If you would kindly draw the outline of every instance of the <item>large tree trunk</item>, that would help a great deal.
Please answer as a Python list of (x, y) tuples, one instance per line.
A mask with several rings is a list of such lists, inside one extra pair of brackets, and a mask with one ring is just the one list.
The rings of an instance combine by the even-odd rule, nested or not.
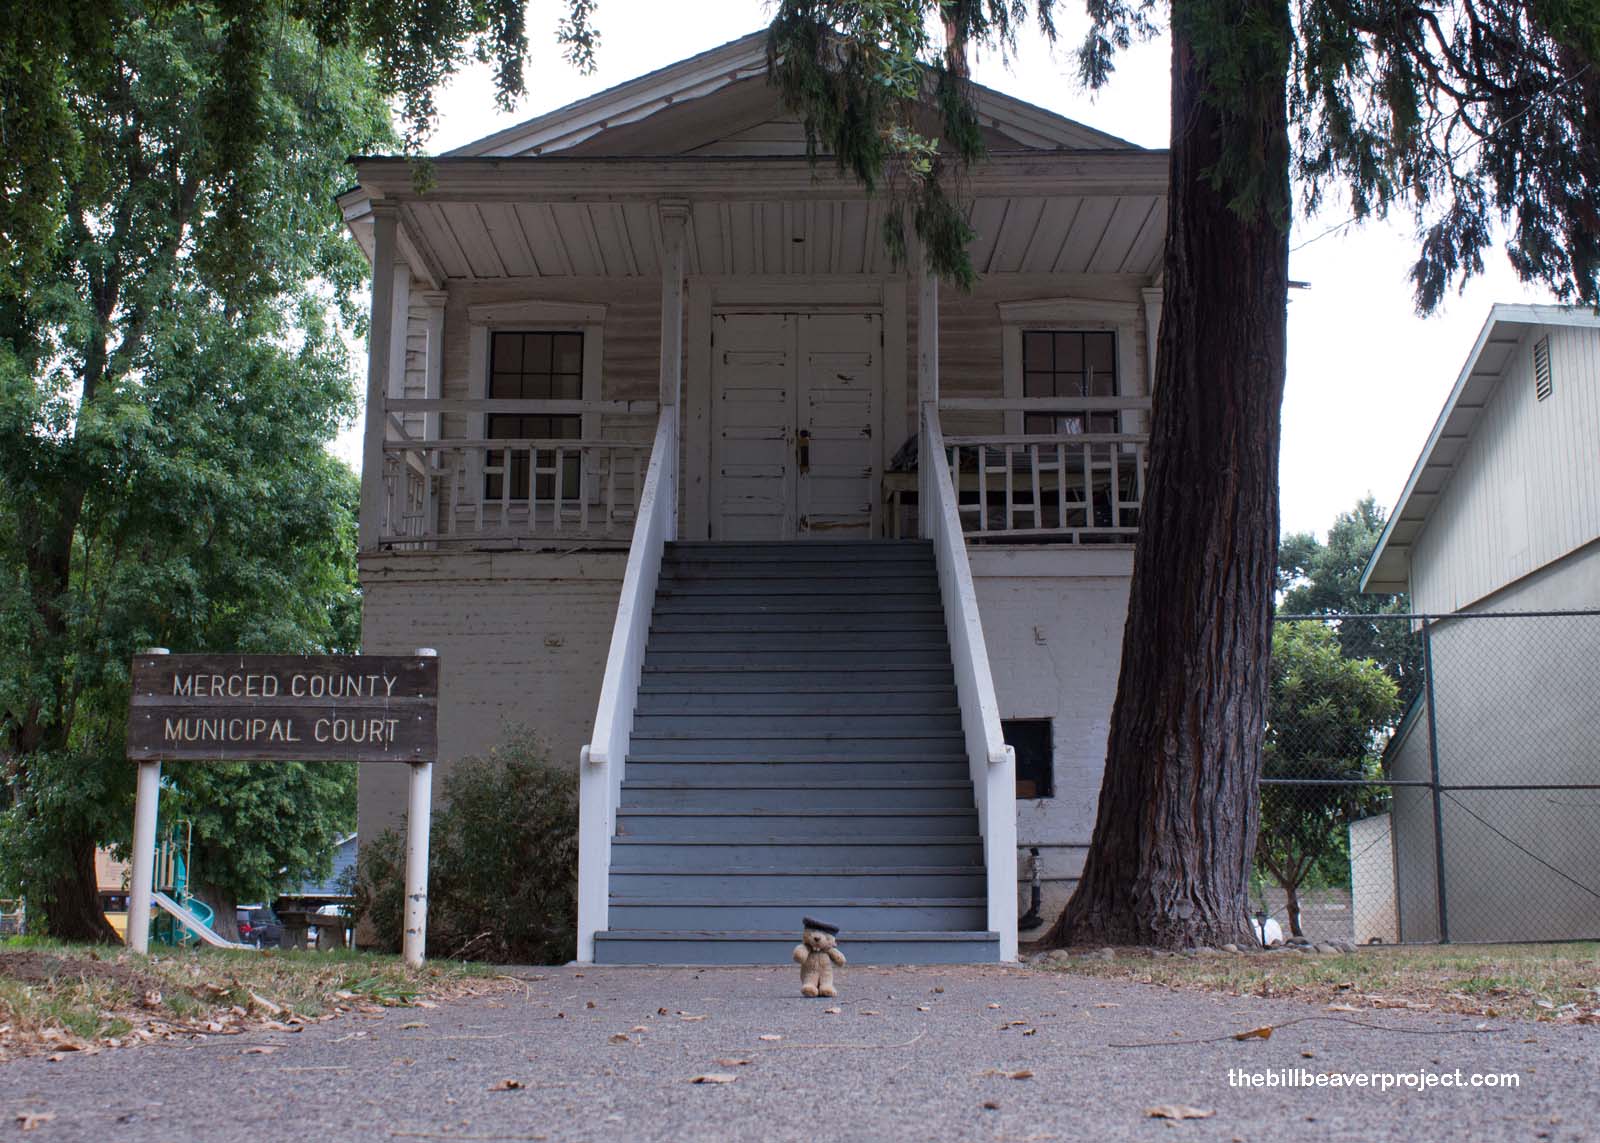
[(1290, 925), (1291, 935), (1297, 937), (1304, 937), (1301, 920), (1301, 909), (1298, 894), (1298, 886), (1286, 884), (1283, 886), (1286, 897), (1286, 912)]
[(100, 905), (95, 865), (96, 846), (93, 838), (74, 838), (70, 844), (70, 868), (67, 874), (51, 881), (50, 899), (46, 907), (48, 935), (64, 940), (98, 943), (118, 943), (119, 939), (115, 930), (106, 919)]
[[(1287, 274), (1288, 140), (1284, 98), (1287, 56), (1239, 42), (1261, 19), (1290, 35), (1282, 0), (1173, 4), (1172, 134), (1164, 311), (1159, 340), (1148, 480), (1095, 832), (1080, 881), (1065, 912), (1046, 940), (1054, 944), (1145, 944), (1171, 947), (1253, 941), (1248, 918), (1248, 887), (1257, 831), (1257, 796), (1265, 718), (1278, 525), (1279, 420), (1284, 378)], [(1188, 31), (1199, 21), (1247, 60), (1241, 70), (1256, 75), (1227, 114), (1202, 97), (1218, 93)], [(1214, 186), (1209, 176), (1239, 160), (1242, 148), (1265, 163), (1259, 199), (1241, 211), (1230, 205), (1238, 188)]]

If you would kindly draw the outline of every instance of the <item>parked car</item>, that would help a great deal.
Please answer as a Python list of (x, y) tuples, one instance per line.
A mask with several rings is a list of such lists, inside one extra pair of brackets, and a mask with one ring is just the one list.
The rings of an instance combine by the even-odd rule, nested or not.
[(260, 948), (274, 948), (282, 946), (283, 926), (271, 908), (263, 905), (238, 906), (237, 921), (241, 942)]

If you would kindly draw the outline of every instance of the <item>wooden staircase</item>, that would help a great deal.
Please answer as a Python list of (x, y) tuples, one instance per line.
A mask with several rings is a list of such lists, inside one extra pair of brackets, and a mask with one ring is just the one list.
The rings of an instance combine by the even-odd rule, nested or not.
[(998, 935), (987, 930), (984, 858), (932, 548), (924, 541), (812, 541), (800, 543), (670, 543), (659, 579), (611, 851), (608, 928), (595, 934), (595, 961), (603, 963), (708, 964), (784, 963), (800, 935), (800, 918), (808, 913), (842, 926), (841, 943), (852, 963), (965, 963), (999, 960)]

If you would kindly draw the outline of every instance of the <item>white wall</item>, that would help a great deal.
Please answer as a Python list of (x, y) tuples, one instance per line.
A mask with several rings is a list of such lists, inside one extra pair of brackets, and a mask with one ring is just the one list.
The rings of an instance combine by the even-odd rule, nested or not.
[[(1038, 846), (1046, 923), (1063, 908), (1074, 887), (1093, 831), (1120, 657), (1133, 555), (1130, 548), (1019, 548), (973, 547), (969, 551), (1002, 719), (1053, 718), (1054, 797), (1018, 801), (1019, 871), (1026, 868), (1026, 849)], [(1019, 885), (1021, 909), (1026, 911), (1026, 880)]]
[[(620, 552), (543, 553), (509, 552), (414, 554), (362, 557), (364, 653), (408, 653), (418, 647), (433, 647), (440, 653), (440, 766), (436, 767), (434, 790), (438, 802), (454, 759), (481, 751), (501, 740), (508, 722), (521, 724), (543, 736), (550, 748), (552, 761), (576, 768), (579, 749), (589, 738), (627, 554)], [(357, 829), (364, 840), (403, 822), (408, 774), (404, 766), (368, 764), (360, 768)]]
[[(1570, 327), (1529, 326), (1506, 366), (1504, 377), (1473, 426), (1472, 437), (1417, 540), (1411, 556), (1412, 602), (1418, 611), (1444, 613), (1459, 610), (1600, 537), (1600, 468), (1594, 445), (1600, 438), (1600, 330)], [(1544, 401), (1536, 401), (1531, 369), (1534, 344), (1548, 335), (1554, 392)]]

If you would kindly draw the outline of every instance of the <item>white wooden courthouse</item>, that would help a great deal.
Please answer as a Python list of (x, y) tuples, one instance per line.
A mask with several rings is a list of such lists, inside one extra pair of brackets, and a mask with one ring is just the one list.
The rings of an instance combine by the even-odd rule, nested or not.
[[(964, 294), (884, 254), (880, 207), (825, 158), (814, 168), (766, 73), (764, 33), (756, 33), (438, 157), (424, 194), (404, 158), (359, 159), (359, 186), (340, 201), (375, 270), (359, 547), (366, 652), (439, 649), (441, 766), (496, 743), (509, 723), (531, 727), (582, 774), (579, 959), (616, 963), (784, 963), (806, 911), (836, 923), (855, 963), (1014, 960), (1028, 848), (1038, 848), (1047, 917), (1066, 900), (1093, 828), (1143, 486), (1164, 223), (1167, 158), (989, 89), (976, 90), (990, 155), (969, 179), (978, 287)], [(367, 765), (360, 780), (361, 837), (402, 821), (404, 773)]]

